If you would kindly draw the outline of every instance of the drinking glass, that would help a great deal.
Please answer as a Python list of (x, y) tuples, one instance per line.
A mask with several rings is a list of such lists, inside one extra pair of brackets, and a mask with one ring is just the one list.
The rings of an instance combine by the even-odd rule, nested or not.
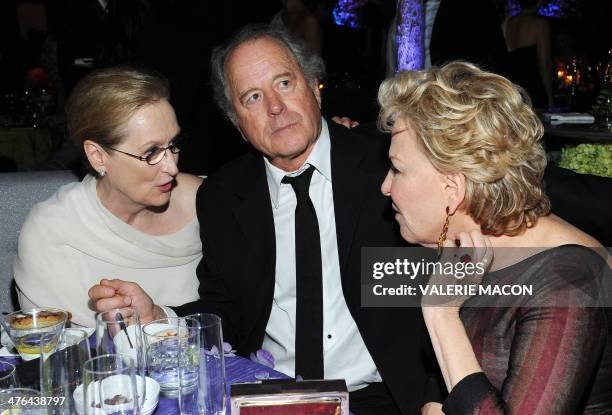
[[(146, 387), (146, 352), (143, 339), (142, 328), (137, 311), (133, 309), (125, 308), (127, 309), (117, 309), (96, 314), (96, 355), (111, 354), (119, 354), (131, 357), (134, 361), (136, 365), (136, 374), (140, 378), (139, 383)], [(146, 390), (139, 396), (141, 408), (143, 406), (146, 392)]]
[(91, 358), (88, 337), (85, 331), (78, 329), (65, 329), (61, 336), (56, 352), (45, 359), (41, 359), (41, 389), (43, 396), (56, 397), (64, 397), (65, 399), (49, 407), (49, 414), (68, 415), (78, 412), (73, 398), (73, 394), (78, 385), (83, 383), (83, 373), (82, 369), (85, 362)]
[[(179, 404), (182, 415), (220, 415), (225, 414), (226, 394), (222, 326), (220, 317), (214, 314), (198, 313), (186, 317), (194, 320), (198, 323), (197, 330), (200, 345), (199, 354), (199, 365), (195, 380), (196, 388), (190, 387), (191, 380), (189, 375), (185, 380), (181, 379), (180, 385)], [(183, 376), (183, 370), (178, 373)]]
[(25, 388), (0, 389), (0, 410), (2, 415), (41, 415), (45, 414), (46, 410), (40, 403), (41, 396), (39, 391)]
[(74, 398), (78, 406), (80, 399), (84, 414), (89, 415), (140, 415), (140, 407), (138, 395), (144, 393), (138, 388), (136, 362), (131, 356), (117, 354), (106, 354), (91, 359), (85, 362), (83, 369), (83, 382), (81, 391), (77, 388)]
[(147, 363), (149, 376), (159, 383), (161, 394), (175, 398), (179, 393), (179, 381), (181, 381), (184, 389), (195, 389), (199, 362), (199, 337), (198, 333), (199, 323), (195, 320), (189, 318), (173, 317), (162, 318), (146, 324), (143, 328), (144, 335), (147, 346)]
[(50, 308), (35, 308), (27, 310), (20, 310), (1, 317), (2, 326), (8, 334), (13, 344), (19, 353), (23, 360), (29, 361), (41, 356), (41, 344), (45, 344), (42, 350), (42, 355), (45, 357), (53, 353), (56, 349), (60, 334), (64, 328), (67, 318), (67, 313), (62, 310)]
[(16, 369), (14, 365), (8, 362), (0, 361), (0, 390), (14, 388), (18, 387), (16, 373)]

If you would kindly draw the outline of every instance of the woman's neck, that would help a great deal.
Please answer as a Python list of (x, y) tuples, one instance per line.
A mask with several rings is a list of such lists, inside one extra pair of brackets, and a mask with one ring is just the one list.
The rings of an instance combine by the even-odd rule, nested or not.
[(158, 214), (163, 212), (167, 209), (168, 205), (160, 207), (151, 207), (136, 203), (123, 194), (119, 191), (111, 187), (107, 180), (102, 179), (98, 179), (96, 183), (96, 191), (99, 199), (103, 206), (111, 212), (117, 218), (133, 227), (146, 233), (148, 233), (151, 223), (154, 223), (154, 219)]

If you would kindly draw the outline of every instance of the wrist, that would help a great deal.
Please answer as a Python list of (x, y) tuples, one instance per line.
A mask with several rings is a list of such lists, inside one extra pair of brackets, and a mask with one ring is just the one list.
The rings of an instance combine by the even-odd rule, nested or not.
[(459, 318), (459, 307), (455, 307), (451, 306), (446, 307), (424, 306), (422, 309), (423, 316), (426, 323), (436, 323), (440, 321), (447, 321), (454, 318)]

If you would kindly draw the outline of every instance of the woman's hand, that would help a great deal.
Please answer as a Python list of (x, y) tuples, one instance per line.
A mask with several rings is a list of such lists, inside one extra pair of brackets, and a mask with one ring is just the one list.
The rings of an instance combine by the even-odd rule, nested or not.
[(490, 240), (478, 230), (463, 232), (457, 235), (457, 241), (453, 242), (446, 240), (438, 262), (440, 266), (436, 270), (429, 278), (427, 293), (422, 297), (423, 312), (426, 313), (430, 308), (447, 307), (449, 312), (456, 312), (471, 297), (477, 293), (478, 287), (481, 283), (484, 275), (491, 265), (493, 258), (493, 251)]
[(141, 324), (145, 324), (156, 319), (165, 317), (164, 311), (158, 306), (156, 306), (150, 296), (136, 283), (115, 279), (111, 280), (103, 279), (99, 283), (89, 289), (88, 294), (90, 298), (94, 303), (97, 311), (100, 312), (128, 307), (137, 310), (139, 314)]

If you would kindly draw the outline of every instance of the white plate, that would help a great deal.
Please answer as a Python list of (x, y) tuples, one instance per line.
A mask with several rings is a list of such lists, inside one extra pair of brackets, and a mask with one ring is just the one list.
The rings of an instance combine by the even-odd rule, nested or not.
[[(144, 404), (142, 410), (142, 415), (148, 415), (152, 414), (158, 404), (160, 387), (158, 383), (153, 379), (149, 377), (146, 377), (146, 394)], [(74, 390), (73, 397), (75, 402), (75, 406), (79, 415), (83, 415), (83, 385), (81, 384)], [(124, 375), (116, 375), (108, 378), (103, 381), (103, 388), (113, 388), (113, 378), (120, 376), (126, 376)], [(96, 400), (99, 401), (99, 395), (98, 388), (91, 383), (90, 388), (95, 388), (96, 392)], [(103, 411), (97, 408), (93, 412), (94, 415), (104, 415)], [(139, 379), (138, 391), (142, 390), (140, 378)]]

